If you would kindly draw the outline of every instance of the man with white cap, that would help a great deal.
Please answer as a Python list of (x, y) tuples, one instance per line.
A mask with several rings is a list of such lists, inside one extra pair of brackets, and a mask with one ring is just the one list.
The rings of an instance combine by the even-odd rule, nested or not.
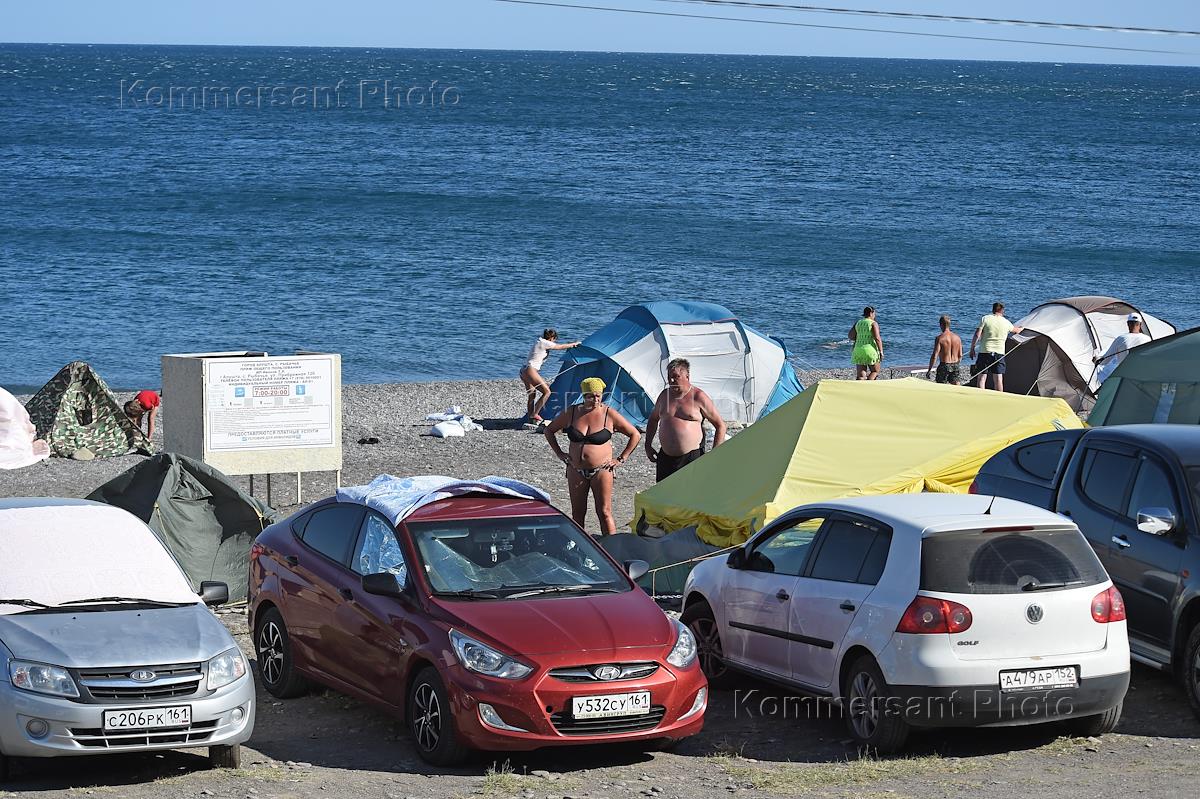
[(1099, 365), (1098, 382), (1102, 382), (1107, 379), (1126, 356), (1129, 350), (1151, 341), (1150, 337), (1142, 332), (1142, 321), (1140, 315), (1132, 312), (1127, 318), (1128, 332), (1120, 335), (1115, 338), (1103, 355), (1095, 357), (1093, 361)]

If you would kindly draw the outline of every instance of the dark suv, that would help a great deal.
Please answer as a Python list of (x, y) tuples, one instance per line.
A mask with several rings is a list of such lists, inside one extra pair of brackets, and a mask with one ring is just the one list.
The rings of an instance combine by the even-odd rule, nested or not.
[(1200, 718), (1200, 427), (1172, 424), (1116, 426), (1051, 432), (1025, 439), (996, 454), (982, 467), (971, 491), (1016, 499), (1051, 509), (1071, 518), (1088, 539), (1125, 599), (1132, 659), (1175, 672), (1184, 682), (1192, 709)]

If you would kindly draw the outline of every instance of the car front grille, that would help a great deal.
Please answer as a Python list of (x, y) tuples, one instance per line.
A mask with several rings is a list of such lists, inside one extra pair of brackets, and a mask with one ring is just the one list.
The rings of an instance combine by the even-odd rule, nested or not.
[(100, 728), (71, 728), (70, 731), (75, 741), (85, 748), (108, 748), (167, 744), (178, 745), (201, 743), (211, 738), (218, 723), (217, 719), (212, 721), (196, 722), (187, 728), (164, 729), (147, 729), (107, 730)]
[[(198, 692), (203, 676), (202, 663), (187, 663), (155, 666), (114, 667), (98, 669), (82, 669), (77, 672), (78, 681), (92, 701), (101, 703), (120, 702), (154, 701), (191, 696)], [(153, 671), (156, 677), (147, 681), (134, 680), (131, 675), (138, 671)]]
[[(630, 663), (596, 664), (581, 666), (556, 668), (549, 671), (550, 676), (563, 682), (578, 683), (607, 682), (645, 678), (655, 673), (659, 667), (657, 663), (651, 662), (636, 662)], [(596, 671), (606, 666), (613, 666), (620, 670), (619, 676), (607, 679), (602, 679), (596, 675)]]
[(597, 735), (625, 733), (651, 730), (660, 724), (665, 714), (665, 706), (652, 706), (649, 713), (642, 715), (576, 720), (567, 712), (554, 713), (549, 717), (556, 730), (565, 735)]

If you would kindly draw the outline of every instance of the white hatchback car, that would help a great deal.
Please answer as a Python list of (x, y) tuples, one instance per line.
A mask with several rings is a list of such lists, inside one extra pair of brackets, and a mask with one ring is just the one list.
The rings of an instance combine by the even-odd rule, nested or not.
[(730, 684), (731, 668), (841, 703), (852, 735), (861, 744), (885, 752), (901, 748), (911, 727), (1020, 725), (1069, 719), (1077, 734), (1098, 735), (1114, 729), (1129, 682), (1130, 659), (1123, 600), (1079, 530), (1065, 518), (1017, 501), (970, 495), (912, 494), (856, 498), (800, 507), (781, 516), (730, 555), (701, 562), (686, 581), (683, 618), (699, 642), (701, 663), (712, 685)]

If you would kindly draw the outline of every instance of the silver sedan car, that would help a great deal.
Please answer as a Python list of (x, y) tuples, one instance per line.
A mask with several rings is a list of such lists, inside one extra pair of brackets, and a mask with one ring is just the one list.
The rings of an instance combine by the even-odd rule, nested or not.
[(254, 690), (246, 660), (230, 634), (207, 607), (227, 601), (229, 592), (223, 583), (203, 583), (199, 595), (149, 527), (123, 510), (89, 501), (39, 498), (0, 500), (0, 781), (7, 779), (11, 758), (70, 756), (205, 747), (215, 766), (238, 767), (241, 746), (252, 734), (255, 713)]

